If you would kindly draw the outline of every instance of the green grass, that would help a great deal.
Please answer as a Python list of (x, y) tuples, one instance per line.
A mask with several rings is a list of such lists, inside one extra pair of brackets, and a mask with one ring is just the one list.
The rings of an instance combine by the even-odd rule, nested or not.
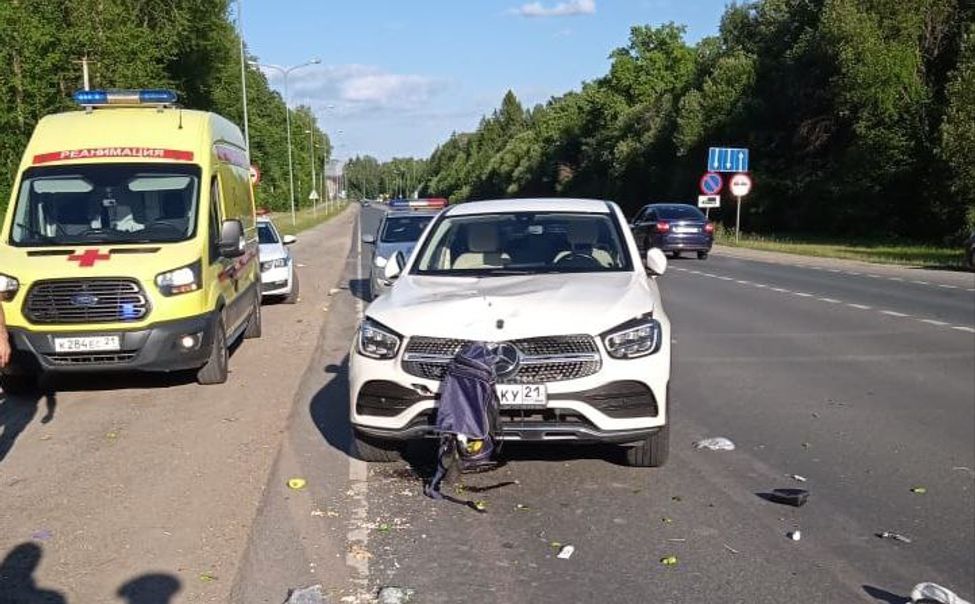
[(291, 214), (290, 211), (278, 212), (272, 212), (271, 217), (280, 232), (284, 235), (296, 235), (305, 230), (309, 229), (330, 219), (341, 212), (348, 204), (333, 208), (331, 212), (326, 212), (324, 206), (320, 206), (316, 212), (311, 208), (302, 209), (297, 211), (295, 224), (292, 224)]
[(739, 243), (735, 242), (733, 230), (719, 229), (716, 233), (716, 243), (727, 246), (819, 257), (849, 259), (875, 263), (916, 266), (935, 268), (963, 268), (963, 253), (960, 248), (940, 247), (936, 246), (863, 240), (852, 240), (840, 241), (815, 238), (795, 238), (742, 234)]

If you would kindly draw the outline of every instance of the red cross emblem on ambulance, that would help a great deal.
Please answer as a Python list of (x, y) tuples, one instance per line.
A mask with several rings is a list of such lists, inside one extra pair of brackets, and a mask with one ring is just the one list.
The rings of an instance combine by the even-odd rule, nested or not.
[(103, 254), (97, 249), (86, 249), (83, 253), (70, 255), (66, 258), (70, 262), (78, 262), (79, 267), (92, 267), (97, 261), (110, 259), (110, 254), (107, 253)]

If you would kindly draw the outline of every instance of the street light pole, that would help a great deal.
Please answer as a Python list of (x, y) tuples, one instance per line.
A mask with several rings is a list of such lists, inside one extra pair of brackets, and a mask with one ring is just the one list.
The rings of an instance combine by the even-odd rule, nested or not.
[[(315, 170), (314, 143), (314, 130), (305, 130), (309, 134), (310, 146), (311, 181), (312, 192), (316, 194), (312, 197), (317, 197), (317, 193), (315, 191), (317, 184)], [(317, 199), (311, 199), (313, 207), (313, 212), (317, 217)]]
[(273, 69), (281, 73), (283, 77), (284, 93), (284, 101), (286, 112), (286, 122), (288, 154), (290, 198), (291, 208), (292, 225), (296, 226), (296, 210), (294, 184), (293, 155), (292, 148), (289, 99), (288, 86), (288, 77), (291, 72), (304, 67), (321, 63), (319, 58), (314, 58), (304, 63), (289, 67), (284, 67), (272, 64), (266, 64), (254, 62), (251, 63), (267, 69)]
[(245, 146), (247, 151), (248, 161), (250, 163), (249, 127), (247, 98), (246, 77), (246, 62), (242, 15), (242, 4), (241, 0), (237, 0), (236, 4), (237, 8), (237, 26), (240, 43), (241, 82), (243, 111), (243, 119)]

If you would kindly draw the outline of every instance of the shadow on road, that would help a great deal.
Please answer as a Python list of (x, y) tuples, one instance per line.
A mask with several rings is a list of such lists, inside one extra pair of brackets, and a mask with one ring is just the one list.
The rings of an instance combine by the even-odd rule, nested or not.
[(879, 588), (867, 585), (862, 586), (865, 593), (871, 597), (881, 602), (888, 604), (910, 604), (910, 598), (898, 595)]
[(370, 295), (370, 287), (368, 278), (364, 278), (360, 279), (350, 279), (348, 286), (350, 291), (354, 297), (367, 303), (371, 302)]
[(325, 373), (333, 375), (330, 381), (312, 397), (309, 409), (311, 419), (328, 444), (351, 456), (352, 429), (349, 417), (348, 398), (348, 356), (346, 355), (340, 365), (329, 365), (324, 368)]
[[(44, 604), (67, 604), (68, 600), (60, 591), (38, 588), (34, 575), (43, 556), (43, 550), (37, 543), (24, 542), (11, 549), (0, 563), (0, 602), (7, 603)], [(128, 581), (118, 588), (116, 594), (128, 604), (171, 604), (175, 595), (181, 590), (181, 583), (177, 577), (167, 574), (153, 573), (139, 576)]]
[(29, 396), (16, 396), (0, 394), (0, 444), (0, 462), (2, 462), (13, 447), (17, 439), (35, 417), (39, 403), (43, 399), (45, 403), (46, 413), (41, 419), (41, 423), (46, 424), (53, 420), (57, 403), (55, 391), (48, 391)]

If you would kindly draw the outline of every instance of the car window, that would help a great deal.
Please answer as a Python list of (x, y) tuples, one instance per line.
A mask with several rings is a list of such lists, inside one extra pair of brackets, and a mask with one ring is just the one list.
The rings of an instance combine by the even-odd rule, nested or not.
[(401, 243), (414, 242), (418, 240), (426, 226), (432, 220), (433, 216), (405, 216), (401, 217), (389, 217), (385, 220), (380, 238), (380, 241), (388, 243)]
[(655, 208), (656, 213), (661, 219), (676, 220), (686, 219), (691, 220), (705, 220), (704, 214), (694, 207), (687, 205), (674, 205), (670, 206), (662, 206)]
[(615, 217), (607, 214), (542, 212), (513, 212), (509, 213), (447, 216), (440, 219), (420, 250), (414, 273), (432, 275), (472, 275), (485, 276), (511, 274), (536, 274), (574, 272), (601, 272), (630, 270), (632, 265)]
[(274, 244), (279, 242), (279, 239), (273, 227), (268, 223), (262, 222), (257, 225), (259, 244)]

